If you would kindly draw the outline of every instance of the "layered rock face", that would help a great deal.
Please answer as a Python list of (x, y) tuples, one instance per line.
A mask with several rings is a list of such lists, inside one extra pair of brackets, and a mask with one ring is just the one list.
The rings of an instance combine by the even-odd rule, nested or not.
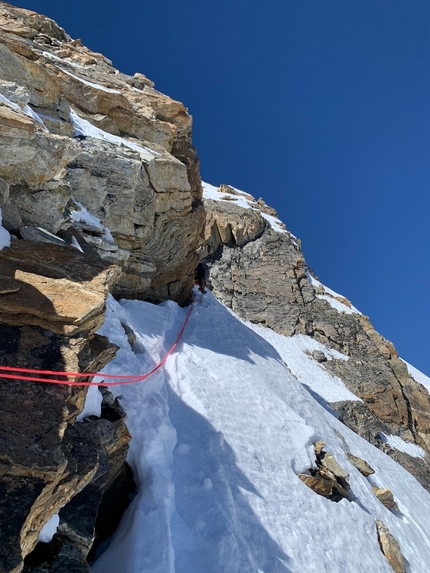
[(336, 411), (343, 422), (372, 443), (388, 453), (416, 476), (425, 488), (430, 490), (430, 474), (429, 459), (414, 458), (389, 446), (381, 438), (381, 434), (393, 434), (418, 445), (430, 454), (430, 404), (428, 391), (409, 375), (405, 364), (400, 359), (393, 345), (374, 330), (368, 318), (355, 311), (350, 302), (326, 288), (313, 277), (312, 272), (306, 264), (299, 241), (280, 226), (270, 209), (250, 196), (236, 191), (228, 186), (221, 186), (218, 200), (212, 200), (210, 191), (204, 200), (206, 212), (205, 242), (201, 249), (201, 256), (210, 263), (212, 288), (215, 295), (240, 316), (252, 322), (266, 326), (285, 336), (305, 335), (347, 356), (348, 360), (329, 360), (316, 357), (326, 369), (338, 377), (361, 401), (331, 403), (330, 407)]
[[(128, 76), (115, 69), (107, 58), (84, 47), (49, 18), (0, 2), (0, 222), (11, 234), (11, 246), (0, 251), (0, 365), (54, 371), (99, 372), (115, 355), (116, 347), (95, 333), (104, 320), (106, 298), (109, 293), (158, 301), (170, 298), (183, 303), (190, 294), (204, 218), (198, 160), (191, 142), (192, 119), (183, 105), (156, 91), (151, 81), (141, 74)], [(101, 416), (76, 421), (84, 406), (87, 387), (58, 385), (3, 378), (0, 438), (0, 539), (0, 572), (88, 571), (87, 554), (109, 535), (129, 501), (128, 496), (133, 486), (125, 461), (130, 437), (125, 425), (126, 414), (104, 389)], [(50, 545), (37, 542), (43, 525), (59, 512), (59, 527)]]
[(170, 297), (182, 303), (189, 295), (197, 259), (195, 253), (203, 223), (198, 158), (191, 142), (192, 119), (183, 105), (156, 91), (151, 81), (141, 74), (128, 76), (115, 69), (107, 58), (84, 47), (79, 40), (73, 41), (54, 21), (30, 11), (18, 9), (0, 2), (0, 203), (5, 227), (12, 232), (18, 232), (22, 226), (40, 226), (55, 234), (73, 224), (104, 259), (119, 264), (122, 271), (115, 284), (114, 293), (160, 301)]
[[(80, 493), (98, 481), (104, 483), (98, 489), (100, 495), (118, 475), (124, 462), (130, 437), (122, 419), (116, 424), (99, 418), (75, 425), (76, 416), (82, 411), (88, 387), (40, 383), (4, 378), (2, 384), (0, 443), (0, 487), (3, 502), (0, 506), (1, 571), (21, 571), (25, 557), (35, 548), (42, 526)], [(22, 240), (13, 240), (10, 248), (0, 251), (1, 286), (0, 305), (0, 365), (45, 370), (81, 372), (97, 372), (115, 356), (116, 348), (106, 338), (95, 334), (104, 319), (106, 297), (119, 272), (119, 267), (98, 258), (89, 258), (72, 247)], [(81, 561), (85, 559), (94, 539), (95, 531), (93, 526), (86, 547), (81, 549)], [(61, 547), (72, 546), (76, 553), (76, 543), (66, 534), (60, 538)], [(95, 523), (98, 505), (91, 507)]]

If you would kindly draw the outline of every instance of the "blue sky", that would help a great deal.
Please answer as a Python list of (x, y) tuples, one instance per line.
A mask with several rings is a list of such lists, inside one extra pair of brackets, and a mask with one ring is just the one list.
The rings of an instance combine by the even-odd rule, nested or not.
[(307, 261), (323, 283), (351, 299), (381, 334), (393, 341), (401, 356), (429, 375), (430, 271), (429, 193), (430, 187), (430, 5), (427, 0), (220, 0), (211, 3), (200, 0), (134, 0), (110, 1), (94, 0), (27, 0), (13, 3), (53, 17), (74, 37), (112, 59), (115, 66), (127, 73), (142, 72), (155, 82), (157, 89), (186, 104), (194, 118), (194, 142), (200, 155), (202, 177), (211, 184), (229, 183), (252, 194), (276, 208), (286, 227), (300, 238)]

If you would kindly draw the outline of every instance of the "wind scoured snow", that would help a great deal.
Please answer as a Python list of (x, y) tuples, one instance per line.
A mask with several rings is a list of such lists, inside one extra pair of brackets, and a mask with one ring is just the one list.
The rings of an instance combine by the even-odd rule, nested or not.
[[(209, 293), (199, 295), (182, 339), (163, 367), (145, 382), (118, 388), (128, 415), (127, 423), (132, 436), (129, 458), (139, 489), (109, 547), (92, 568), (93, 573), (314, 573), (393, 573), (379, 547), (374, 518), (383, 521), (397, 540), (408, 563), (408, 573), (427, 573), (430, 560), (429, 522), (430, 496), (407, 471), (342, 424), (316, 401), (288, 371), (277, 351), (264, 339), (239, 321)], [(152, 369), (171, 346), (183, 324), (187, 311), (170, 302), (157, 306), (137, 301), (116, 302), (110, 296), (105, 323), (100, 332), (120, 347), (116, 358), (105, 370), (112, 374), (141, 374)], [(350, 475), (350, 499), (335, 503), (315, 494), (295, 474), (309, 470), (315, 463), (312, 443), (320, 438), (326, 442), (326, 449)], [(347, 461), (346, 447), (333, 430), (342, 433), (352, 454), (365, 459), (376, 472), (366, 479)], [(371, 485), (390, 488), (400, 509), (400, 513), (392, 513), (381, 504), (373, 493)], [(136, 333), (136, 342), (145, 352), (133, 353), (121, 324), (128, 325)]]
[(272, 228), (274, 230), (279, 233), (289, 235), (293, 238), (297, 238), (293, 234), (283, 228), (280, 220), (270, 215), (263, 213), (258, 207), (257, 203), (252, 202), (247, 199), (248, 194), (238, 189), (233, 188), (235, 192), (239, 193), (240, 195), (229, 193), (220, 192), (219, 188), (207, 183), (202, 182), (203, 192), (203, 197), (206, 199), (210, 199), (216, 201), (224, 201), (235, 204), (245, 209), (251, 209), (259, 211), (262, 217), (268, 221)]
[(8, 247), (10, 247), (11, 239), (10, 234), (2, 225), (2, 210), (0, 207), (0, 252), (3, 248)]
[(328, 302), (332, 308), (336, 309), (339, 313), (351, 314), (355, 314), (356, 312), (351, 308), (347, 306), (335, 298), (325, 295), (316, 294), (317, 298), (324, 300)]
[(291, 372), (311, 393), (315, 393), (326, 402), (349, 401), (362, 401), (357, 396), (347, 389), (343, 381), (326, 370), (323, 365), (317, 362), (310, 354), (315, 350), (322, 351), (328, 360), (337, 359), (346, 361), (350, 358), (335, 350), (326, 347), (309, 336), (299, 335), (288, 337), (279, 334), (266, 327), (243, 321), (247, 326), (263, 338), (276, 349), (280, 356)]
[(430, 392), (430, 378), (413, 366), (406, 361), (402, 359), (405, 364), (406, 364), (408, 371), (408, 372), (415, 380), (416, 381), (421, 384)]
[(419, 458), (423, 458), (426, 456), (426, 452), (419, 446), (415, 444), (407, 442), (398, 436), (392, 435), (386, 435), (382, 432), (380, 432), (380, 438), (384, 443), (388, 443), (391, 447), (395, 448), (400, 451), (408, 454), (413, 457)]
[(82, 136), (104, 140), (117, 145), (122, 145), (140, 153), (142, 159), (149, 161), (155, 158), (153, 157), (161, 154), (144, 146), (140, 146), (121, 137), (113, 135), (98, 128), (93, 125), (88, 121), (80, 117), (76, 112), (71, 109), (70, 112), (70, 123), (73, 125), (75, 137)]
[(350, 307), (341, 302), (338, 298), (346, 298), (324, 285), (310, 274), (310, 272), (306, 272), (307, 276), (313, 287), (317, 289), (319, 287), (323, 288), (325, 294), (317, 294), (317, 298), (325, 300), (334, 308), (339, 312), (349, 314), (356, 314), (363, 315), (360, 311), (352, 305)]
[(82, 222), (97, 228), (103, 231), (103, 238), (107, 241), (111, 243), (115, 242), (113, 237), (108, 227), (102, 224), (98, 218), (90, 213), (80, 202), (73, 198), (74, 203), (79, 207), (79, 210), (71, 210), (71, 219), (77, 222)]
[[(83, 79), (60, 67), (60, 66), (56, 65), (56, 67), (62, 71), (64, 73), (77, 80), (83, 84), (99, 90), (102, 91), (109, 93), (117, 94), (121, 94), (121, 91), (105, 87), (99, 84), (93, 83)], [(69, 64), (71, 63), (69, 62), (65, 62)]]

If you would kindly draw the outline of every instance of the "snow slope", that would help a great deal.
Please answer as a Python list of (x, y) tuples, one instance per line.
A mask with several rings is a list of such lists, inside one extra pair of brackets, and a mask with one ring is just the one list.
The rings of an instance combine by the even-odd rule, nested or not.
[[(132, 437), (129, 459), (140, 487), (108, 549), (91, 568), (94, 573), (393, 573), (379, 548), (374, 520), (381, 519), (399, 542), (410, 573), (428, 573), (430, 560), (430, 496), (405, 469), (344, 426), (288, 371), (276, 349), (208, 294), (198, 295), (184, 337), (164, 366), (144, 383), (120, 387), (121, 401), (129, 415), (128, 424)], [(121, 347), (116, 358), (105, 371), (116, 374), (136, 374), (146, 372), (161, 359), (176, 337), (188, 312), (170, 301), (157, 306), (137, 301), (116, 302), (110, 297), (105, 324), (99, 332)], [(335, 503), (313, 493), (296, 475), (314, 466), (313, 441), (324, 439), (327, 449), (350, 474), (350, 499)], [(370, 485), (391, 488), (401, 512), (391, 513), (375, 498)], [(377, 473), (367, 479), (347, 461), (346, 450), (367, 460)], [(137, 339), (132, 352), (120, 322), (134, 329)], [(343, 443), (334, 430), (341, 432), (348, 446)]]

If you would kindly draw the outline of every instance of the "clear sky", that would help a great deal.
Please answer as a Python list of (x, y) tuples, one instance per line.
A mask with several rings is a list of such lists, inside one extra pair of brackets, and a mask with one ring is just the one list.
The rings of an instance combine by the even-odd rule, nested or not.
[(287, 228), (301, 239), (306, 260), (323, 283), (352, 300), (353, 304), (370, 317), (375, 328), (394, 343), (401, 356), (430, 375), (429, 323), (430, 259), (429, 195), (430, 185), (430, 5), (428, 0), (220, 0), (209, 2), (202, 0), (25, 0), (11, 3), (52, 16), (73, 38), (81, 38), (85, 45), (109, 57), (117, 68), (126, 73), (142, 72), (155, 82), (157, 89), (186, 104), (194, 118), (194, 142), (200, 155), (202, 178), (215, 185), (226, 182), (252, 194), (276, 208)]

